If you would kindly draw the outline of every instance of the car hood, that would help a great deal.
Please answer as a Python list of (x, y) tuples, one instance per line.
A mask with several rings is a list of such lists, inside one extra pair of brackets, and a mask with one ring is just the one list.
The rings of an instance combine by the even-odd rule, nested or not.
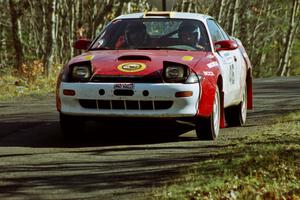
[[(69, 65), (74, 64), (79, 62), (90, 61), (92, 66), (94, 75), (131, 75), (142, 76), (156, 73), (162, 71), (164, 62), (169, 62), (180, 63), (189, 66), (190, 68), (194, 68), (198, 62), (208, 54), (207, 52), (197, 51), (188, 51), (166, 50), (103, 50), (99, 51), (89, 51), (74, 58), (69, 62)], [(137, 63), (140, 67), (136, 67)], [(133, 70), (131, 69), (132, 65), (136, 66), (133, 66)]]

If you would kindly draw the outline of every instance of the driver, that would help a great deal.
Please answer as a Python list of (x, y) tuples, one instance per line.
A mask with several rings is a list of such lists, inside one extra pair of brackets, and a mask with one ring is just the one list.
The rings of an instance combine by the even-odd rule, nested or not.
[(129, 24), (128, 24), (125, 31), (125, 38), (126, 44), (130, 47), (134, 47), (146, 45), (148, 36), (146, 30), (146, 26), (141, 22), (134, 22)]
[(181, 23), (178, 29), (178, 36), (182, 43), (185, 45), (193, 46), (194, 47), (201, 48), (201, 46), (199, 44), (201, 34), (199, 26), (191, 22), (185, 22)]

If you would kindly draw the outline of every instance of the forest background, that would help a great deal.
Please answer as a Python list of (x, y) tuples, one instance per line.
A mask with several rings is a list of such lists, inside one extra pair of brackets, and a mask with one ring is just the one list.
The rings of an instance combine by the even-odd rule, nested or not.
[[(110, 20), (122, 14), (137, 12), (162, 10), (162, 0), (40, 0), (0, 0), (0, 84), (7, 94), (17, 95), (32, 90), (44, 90), (46, 85), (53, 91), (57, 74), (60, 69), (70, 58), (79, 53), (71, 46), (79, 37), (94, 38)], [(166, 0), (167, 10), (176, 11), (203, 13), (213, 16), (230, 35), (239, 38), (243, 43), (248, 53), (253, 66), (253, 77), (287, 76), (300, 75), (300, 36), (299, 32), (300, 14), (300, 0), (170, 0)]]

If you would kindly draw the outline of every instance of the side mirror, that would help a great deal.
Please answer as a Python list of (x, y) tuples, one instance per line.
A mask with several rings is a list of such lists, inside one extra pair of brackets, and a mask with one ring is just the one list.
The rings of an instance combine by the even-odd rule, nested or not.
[(236, 41), (232, 40), (222, 40), (224, 41), (219, 41), (214, 43), (215, 49), (216, 51), (229, 50), (234, 50), (238, 48), (238, 45)]
[(73, 47), (80, 50), (87, 50), (91, 43), (91, 41), (87, 39), (81, 39), (77, 40), (74, 44)]

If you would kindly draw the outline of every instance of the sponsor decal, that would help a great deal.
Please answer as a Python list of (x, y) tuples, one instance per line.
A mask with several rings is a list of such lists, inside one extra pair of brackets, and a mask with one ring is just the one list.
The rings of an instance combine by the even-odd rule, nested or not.
[(143, 71), (146, 67), (147, 66), (143, 63), (131, 62), (127, 62), (129, 63), (123, 63), (117, 66), (117, 69), (123, 72), (127, 72), (129, 73)]
[(84, 56), (84, 59), (89, 61), (93, 59), (94, 57), (94, 55), (86, 55), (88, 56)]
[(184, 61), (192, 61), (193, 59), (193, 57), (191, 56), (183, 56), (182, 59)]
[(234, 71), (235, 73), (234, 67), (233, 63), (232, 65), (231, 63), (229, 70), (229, 80), (230, 84), (234, 85), (235, 81), (235, 74)]
[(211, 71), (203, 71), (203, 74), (206, 76), (215, 76), (213, 72)]
[(208, 66), (206, 67), (211, 68), (219, 66), (218, 62), (214, 61), (216, 62), (211, 62), (206, 65)]

